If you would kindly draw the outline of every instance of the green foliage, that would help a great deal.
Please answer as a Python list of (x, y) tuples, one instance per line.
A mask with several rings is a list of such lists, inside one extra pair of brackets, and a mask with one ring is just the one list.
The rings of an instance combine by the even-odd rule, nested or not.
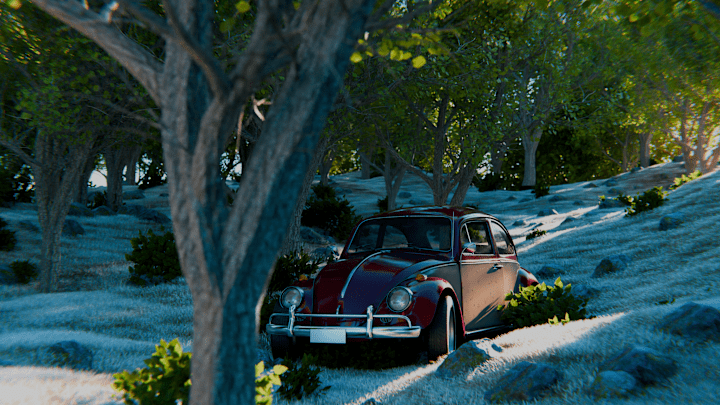
[(387, 196), (385, 197), (377, 200), (377, 205), (379, 209), (379, 212), (384, 212), (388, 211), (388, 198)]
[(37, 278), (39, 274), (37, 266), (27, 260), (16, 260), (9, 264), (10, 269), (16, 280), (20, 284), (27, 284)]
[(632, 206), (634, 201), (634, 198), (630, 196), (627, 196), (622, 193), (620, 193), (618, 197), (614, 198), (619, 201), (624, 205), (627, 206)]
[(92, 201), (87, 204), (88, 209), (94, 209), (107, 204), (107, 193), (108, 192), (104, 191), (102, 193), (98, 192), (94, 193)]
[(347, 238), (352, 228), (361, 218), (356, 214), (354, 209), (346, 199), (337, 197), (334, 190), (327, 186), (318, 185), (313, 187), (314, 194), (308, 200), (305, 209), (302, 214), (301, 222), (303, 226), (317, 227), (329, 232), (331, 236), (338, 240), (343, 240)]
[(541, 236), (547, 234), (547, 231), (545, 230), (535, 229), (529, 233), (526, 237), (527, 240), (536, 238)]
[(677, 178), (674, 179), (674, 184), (669, 187), (670, 191), (676, 189), (682, 185), (698, 178), (702, 176), (702, 172), (698, 170), (695, 171), (688, 176), (687, 176), (683, 174), (681, 177)]
[(277, 393), (285, 400), (298, 400), (311, 395), (317, 392), (318, 394), (330, 388), (330, 386), (321, 387), (321, 382), (318, 376), (321, 371), (316, 365), (318, 358), (310, 354), (305, 353), (300, 361), (293, 361), (289, 359), (285, 359), (282, 364), (289, 369), (288, 373), (283, 377), (283, 382)]
[(275, 365), (272, 370), (266, 373), (263, 360), (255, 366), (255, 379), (256, 395), (255, 400), (257, 405), (271, 405), (273, 397), (272, 396), (273, 386), (281, 386), (281, 380), (279, 376), (287, 371), (289, 367), (282, 365)]
[(631, 201), (631, 205), (626, 208), (626, 216), (633, 216), (645, 211), (648, 211), (663, 205), (667, 193), (662, 191), (662, 187), (658, 186), (644, 192), (643, 194), (639, 195)]
[(317, 272), (319, 268), (319, 262), (313, 260), (307, 253), (294, 251), (279, 258), (276, 263), (268, 286), (260, 313), (260, 330), (264, 330), (273, 311), (276, 302), (278, 301), (280, 292), (301, 278), (308, 278)]
[(177, 250), (173, 234), (168, 231), (161, 235), (157, 235), (150, 229), (145, 236), (140, 231), (138, 237), (132, 238), (131, 243), (133, 250), (130, 254), (125, 255), (125, 259), (136, 264), (129, 267), (130, 277), (130, 282), (137, 285), (143, 286), (151, 284), (155, 285), (164, 282), (170, 281), (178, 277), (182, 276)]
[(497, 174), (488, 172), (481, 178), (476, 176), (473, 180), (473, 185), (481, 192), (491, 191), (498, 190), (503, 188), (503, 179), (501, 174)]
[[(9, 164), (5, 167), (0, 166), (0, 204), (14, 203), (19, 202), (31, 202), (34, 195), (33, 181), (30, 174), (30, 170), (28, 166), (22, 165), (23, 166)], [(0, 158), (0, 161), (5, 159)]]
[(537, 183), (534, 188), (533, 193), (535, 194), (535, 198), (539, 198), (548, 195), (550, 191), (550, 187), (548, 186), (542, 185), (541, 183)]
[(184, 353), (177, 339), (168, 343), (163, 340), (156, 347), (156, 352), (148, 359), (144, 360), (147, 367), (130, 372), (126, 370), (120, 373), (114, 374), (115, 380), (113, 388), (122, 393), (122, 397), (126, 405), (140, 404), (145, 405), (175, 405), (178, 400), (184, 404), (188, 403), (191, 384), (190, 377), (190, 371), (191, 353)]
[(571, 292), (571, 284), (564, 285), (558, 276), (553, 287), (549, 287), (544, 283), (526, 287), (520, 287), (519, 292), (506, 295), (505, 300), (510, 302), (505, 306), (499, 305), (497, 309), (502, 312), (501, 319), (518, 327), (522, 327), (548, 323), (554, 324), (561, 323), (566, 323), (572, 320), (585, 319), (587, 300), (574, 297)]
[(9, 224), (0, 217), (0, 251), (11, 251), (16, 247), (17, 240), (15, 236), (15, 231), (7, 229), (3, 229)]

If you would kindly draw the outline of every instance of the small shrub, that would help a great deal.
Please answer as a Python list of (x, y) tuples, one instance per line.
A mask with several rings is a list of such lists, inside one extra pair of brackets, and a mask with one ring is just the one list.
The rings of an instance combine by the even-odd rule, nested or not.
[(385, 197), (377, 200), (377, 205), (379, 209), (379, 212), (384, 212), (388, 211), (388, 198), (387, 196)]
[(550, 194), (550, 187), (537, 183), (533, 190), (534, 195), (535, 193), (535, 198), (539, 198)]
[(93, 196), (92, 201), (90, 201), (86, 206), (90, 209), (94, 209), (103, 206), (107, 205), (107, 193), (108, 192), (104, 191), (102, 193), (98, 192), (94, 193)]
[(538, 229), (535, 229), (529, 233), (526, 237), (527, 240), (536, 238), (543, 235), (547, 234), (547, 231)]
[(256, 404), (263, 405), (272, 405), (272, 394), (274, 386), (279, 386), (282, 384), (279, 376), (289, 369), (283, 365), (275, 365), (272, 370), (272, 371), (265, 373), (264, 362), (262, 361), (255, 366), (255, 380), (256, 396), (255, 398)]
[(120, 373), (114, 374), (115, 381), (112, 385), (114, 389), (122, 393), (122, 397), (126, 405), (140, 404), (145, 405), (175, 405), (178, 400), (184, 404), (188, 403), (191, 384), (190, 377), (190, 371), (191, 353), (184, 353), (177, 339), (168, 343), (163, 340), (156, 347), (156, 352), (148, 359), (144, 360), (147, 367), (130, 372), (126, 370)]
[(313, 187), (314, 195), (308, 199), (305, 209), (302, 214), (301, 222), (303, 226), (317, 227), (327, 231), (337, 240), (342, 240), (346, 239), (353, 227), (362, 217), (355, 214), (355, 210), (346, 199), (337, 197), (334, 190), (327, 186), (318, 185)]
[(631, 205), (626, 208), (626, 216), (633, 216), (645, 211), (649, 211), (664, 204), (667, 193), (662, 191), (662, 187), (658, 186), (646, 191), (632, 200)]
[(681, 177), (677, 178), (674, 179), (674, 184), (669, 187), (670, 191), (676, 189), (682, 185), (698, 178), (702, 176), (702, 172), (698, 170), (695, 171), (688, 176), (687, 176), (683, 174)]
[(560, 323), (564, 324), (572, 320), (585, 319), (587, 300), (577, 298), (571, 294), (571, 284), (564, 285), (558, 276), (554, 286), (549, 287), (544, 283), (526, 287), (520, 287), (519, 292), (506, 295), (505, 300), (509, 302), (507, 306), (499, 305), (497, 309), (502, 312), (501, 319), (518, 327), (522, 327), (549, 323), (553, 324)]
[(624, 195), (623, 193), (620, 193), (618, 197), (614, 198), (626, 206), (632, 206), (634, 202), (635, 201), (633, 197)]
[(279, 395), (286, 400), (299, 400), (304, 397), (309, 396), (317, 392), (318, 394), (330, 388), (330, 385), (320, 388), (321, 384), (320, 379), (318, 376), (321, 370), (315, 366), (318, 357), (305, 353), (300, 361), (293, 361), (289, 359), (285, 359), (282, 364), (290, 369), (283, 378), (283, 382), (281, 386), (278, 390)]
[(16, 280), (20, 284), (27, 284), (36, 279), (39, 274), (37, 266), (27, 260), (16, 260), (9, 264), (10, 269)]
[(9, 224), (0, 217), (0, 251), (11, 251), (16, 247), (17, 240), (15, 236), (15, 231), (7, 229), (3, 229)]
[(143, 286), (151, 284), (155, 285), (164, 282), (170, 281), (178, 277), (182, 276), (177, 250), (173, 234), (169, 231), (161, 235), (156, 235), (152, 230), (148, 230), (147, 235), (143, 235), (140, 231), (138, 237), (131, 239), (132, 253), (124, 255), (127, 260), (136, 264), (129, 267), (130, 277), (130, 282), (137, 285)]
[(306, 252), (296, 252), (294, 251), (279, 258), (276, 263), (266, 293), (260, 313), (260, 330), (264, 330), (273, 311), (275, 304), (279, 298), (279, 293), (287, 287), (302, 277), (311, 277), (319, 268), (319, 262), (315, 261)]
[(477, 177), (477, 176), (473, 178), (473, 184), (478, 190), (480, 192), (492, 191), (501, 189), (502, 187), (503, 180), (500, 174), (496, 174), (487, 172), (482, 178)]

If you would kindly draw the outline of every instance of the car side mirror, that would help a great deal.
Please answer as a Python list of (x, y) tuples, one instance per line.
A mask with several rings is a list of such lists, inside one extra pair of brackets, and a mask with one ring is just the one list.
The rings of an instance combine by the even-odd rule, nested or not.
[(473, 254), (476, 252), (477, 246), (475, 243), (469, 242), (464, 244), (463, 243), (462, 249), (463, 247), (463, 253), (469, 253)]

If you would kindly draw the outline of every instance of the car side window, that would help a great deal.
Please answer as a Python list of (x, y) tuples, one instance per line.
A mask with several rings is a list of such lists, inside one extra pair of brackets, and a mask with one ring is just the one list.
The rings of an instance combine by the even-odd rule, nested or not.
[(492, 234), (498, 249), (498, 253), (502, 255), (511, 255), (516, 254), (510, 237), (504, 229), (495, 223), (491, 223)]
[(476, 221), (474, 222), (466, 222), (461, 229), (461, 244), (463, 245), (468, 242), (476, 244), (475, 254), (493, 254), (493, 249), (488, 234), (486, 223), (483, 221)]

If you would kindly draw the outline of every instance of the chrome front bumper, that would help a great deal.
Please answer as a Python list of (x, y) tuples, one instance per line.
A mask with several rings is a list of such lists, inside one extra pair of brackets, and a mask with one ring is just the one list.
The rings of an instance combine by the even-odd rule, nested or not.
[[(267, 333), (271, 335), (281, 335), (291, 337), (312, 337), (316, 333), (323, 331), (343, 334), (349, 338), (362, 338), (366, 339), (381, 338), (416, 338), (420, 336), (421, 330), (420, 326), (413, 326), (409, 318), (405, 316), (389, 314), (373, 315), (373, 306), (368, 307), (365, 315), (333, 314), (295, 314), (296, 307), (292, 306), (287, 314), (280, 313), (272, 314), (266, 327)], [(328, 318), (361, 319), (366, 320), (366, 326), (322, 326), (296, 325), (297, 318)], [(407, 326), (373, 326), (373, 319), (401, 319), (407, 322)], [(274, 316), (283, 317), (290, 317), (287, 325), (272, 324)]]

